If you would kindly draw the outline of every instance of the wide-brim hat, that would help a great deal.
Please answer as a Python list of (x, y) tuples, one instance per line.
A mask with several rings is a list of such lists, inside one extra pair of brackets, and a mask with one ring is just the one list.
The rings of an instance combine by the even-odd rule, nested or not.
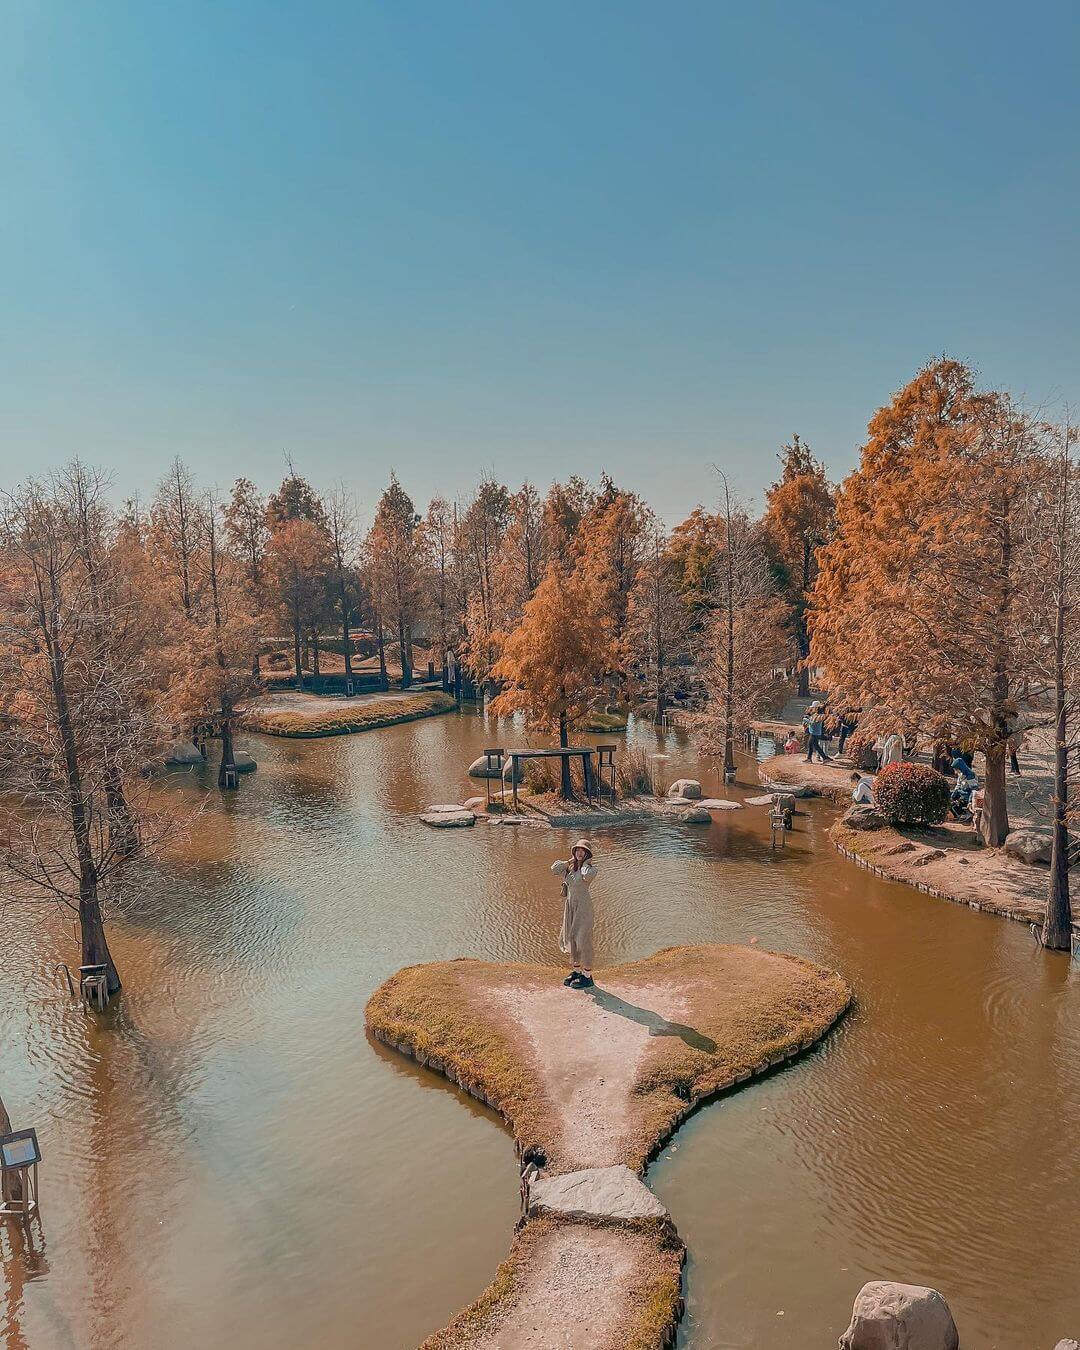
[(595, 851), (590, 841), (583, 839), (579, 839), (573, 846), (571, 852), (573, 853), (576, 849), (581, 848), (585, 849), (591, 857)]

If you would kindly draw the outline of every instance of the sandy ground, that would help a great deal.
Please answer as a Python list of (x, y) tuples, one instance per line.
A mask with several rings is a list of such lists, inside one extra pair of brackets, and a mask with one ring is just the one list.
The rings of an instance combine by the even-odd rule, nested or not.
[(641, 1239), (626, 1230), (597, 1228), (574, 1224), (562, 1224), (541, 1241), (530, 1262), (529, 1274), (516, 1301), (501, 1319), (497, 1329), (474, 1342), (478, 1350), (609, 1350), (619, 1350), (616, 1329), (623, 1319), (628, 1293), (638, 1287), (656, 1259), (651, 1247), (645, 1248)]
[(804, 754), (800, 752), (792, 755), (782, 754), (761, 762), (758, 766), (758, 775), (762, 782), (808, 789), (814, 794), (839, 801), (850, 801), (852, 764), (847, 760), (823, 764), (816, 760), (812, 763), (807, 762)]
[[(634, 1127), (631, 1117), (632, 1089), (652, 1034), (650, 1019), (678, 1022), (689, 1013), (685, 998), (670, 984), (622, 985), (605, 980), (603, 989), (573, 992), (562, 988), (503, 988), (492, 990), (486, 999), (518, 1024), (530, 1049), (536, 1070), (562, 1118), (561, 1142), (567, 1170), (621, 1163)], [(640, 1015), (637, 1021), (615, 1008), (631, 1008)]]

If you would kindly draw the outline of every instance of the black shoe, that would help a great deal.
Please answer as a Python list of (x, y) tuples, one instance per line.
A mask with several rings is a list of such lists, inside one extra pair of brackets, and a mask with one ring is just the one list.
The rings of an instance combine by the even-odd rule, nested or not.
[(577, 971), (572, 971), (569, 977), (565, 978), (563, 982), (564, 986), (571, 987), (577, 987), (577, 981), (584, 977)]
[(581, 973), (573, 984), (572, 988), (585, 990), (594, 987), (594, 982), (592, 978)]

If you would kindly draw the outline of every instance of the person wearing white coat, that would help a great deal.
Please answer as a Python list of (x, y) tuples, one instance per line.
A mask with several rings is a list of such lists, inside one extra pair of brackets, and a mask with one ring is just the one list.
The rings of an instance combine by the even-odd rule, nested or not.
[(569, 955), (573, 970), (563, 984), (574, 989), (587, 989), (593, 987), (591, 972), (593, 961), (593, 933), (594, 913), (590, 890), (596, 871), (591, 844), (586, 840), (580, 840), (573, 846), (569, 861), (556, 861), (551, 868), (552, 872), (563, 877), (564, 906), (559, 942), (560, 950)]

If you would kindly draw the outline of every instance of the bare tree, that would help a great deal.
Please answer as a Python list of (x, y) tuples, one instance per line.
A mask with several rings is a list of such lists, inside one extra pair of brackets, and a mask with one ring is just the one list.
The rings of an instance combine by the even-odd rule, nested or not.
[(651, 555), (642, 563), (629, 597), (628, 642), (630, 659), (643, 669), (645, 681), (653, 691), (654, 721), (661, 722), (668, 703), (677, 662), (688, 655), (692, 614), (680, 590), (678, 569), (675, 561), (667, 551), (665, 538), (659, 530), (654, 530), (650, 544)]
[(351, 621), (356, 590), (356, 560), (360, 545), (356, 507), (342, 486), (330, 494), (325, 501), (328, 537), (330, 545), (331, 583), (341, 628), (346, 679), (352, 678), (351, 639)]
[[(5, 816), (6, 836), (0, 846), (0, 866), (7, 875), (9, 896), (47, 896), (78, 915), (82, 965), (103, 965), (110, 997), (121, 987), (105, 934), (104, 908), (129, 862), (149, 844), (145, 822), (130, 835), (116, 829), (110, 796), (121, 784), (130, 821), (134, 826), (145, 791), (142, 774), (161, 742), (141, 687), (147, 674), (135, 655), (117, 638), (127, 627), (127, 598), (118, 578), (105, 575), (105, 514), (93, 480), (76, 470), (47, 485), (31, 482), (4, 499), (0, 519), (0, 714), (0, 765), (17, 805)], [(86, 566), (87, 541), (72, 524), (73, 478), (86, 494), (84, 520), (93, 532), (94, 569)]]
[(1071, 949), (1072, 913), (1069, 876), (1071, 852), (1069, 825), (1077, 814), (1074, 794), (1080, 780), (1080, 536), (1080, 484), (1072, 450), (1078, 432), (1067, 418), (1063, 425), (1039, 427), (1050, 472), (1043, 476), (1044, 497), (1030, 521), (1031, 529), (1019, 543), (1033, 580), (1028, 594), (1033, 603), (1030, 618), (1033, 630), (1032, 648), (1040, 667), (1036, 671), (1048, 691), (1053, 730), (1053, 787), (1050, 805), (1052, 839), (1046, 915), (1041, 933), (1042, 945), (1059, 950)]
[(177, 598), (186, 618), (191, 618), (195, 607), (204, 539), (204, 525), (202, 508), (190, 472), (178, 457), (173, 461), (168, 474), (159, 486), (150, 511), (152, 545), (161, 565), (174, 580)]
[(786, 647), (783, 606), (773, 589), (762, 527), (751, 520), (746, 511), (733, 502), (726, 476), (722, 472), (724, 540), (718, 563), (718, 585), (715, 608), (706, 628), (698, 664), (709, 700), (697, 723), (705, 750), (723, 756), (725, 777), (733, 777), (736, 769), (734, 747), (736, 734), (747, 729), (752, 719), (763, 711), (777, 665), (782, 662)]

